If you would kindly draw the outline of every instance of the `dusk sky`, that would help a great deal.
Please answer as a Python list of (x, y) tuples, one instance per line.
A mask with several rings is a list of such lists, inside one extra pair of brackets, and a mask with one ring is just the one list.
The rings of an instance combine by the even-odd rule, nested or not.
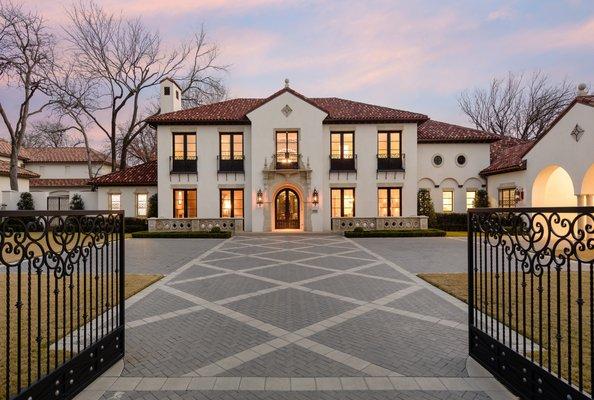
[[(433, 118), (456, 123), (469, 124), (456, 105), (460, 91), (486, 85), (493, 76), (504, 76), (508, 71), (529, 73), (538, 68), (556, 80), (567, 78), (573, 82), (592, 84), (594, 67), (594, 0), (492, 1), (461, 0), (453, 1), (430, 0), (418, 1), (349, 1), (214, 0), (210, 1), (182, 0), (104, 0), (98, 2), (107, 8), (131, 17), (141, 16), (148, 25), (158, 29), (167, 42), (174, 43), (204, 24), (211, 40), (219, 44), (222, 63), (231, 65), (225, 77), (230, 97), (264, 97), (281, 88), (285, 78), (289, 78), (294, 89), (307, 96), (336, 96), (424, 113)], [(66, 24), (64, 9), (70, 1), (29, 0), (24, 3), (43, 13), (52, 25)], [(0, 96), (10, 95), (0, 87)], [(6, 136), (2, 126), (0, 134)]]

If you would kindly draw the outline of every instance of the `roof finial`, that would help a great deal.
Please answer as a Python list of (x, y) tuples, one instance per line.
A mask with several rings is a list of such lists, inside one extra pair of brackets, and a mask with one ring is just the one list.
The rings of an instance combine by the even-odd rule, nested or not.
[(285, 81), (285, 88), (289, 88), (289, 84), (290, 82), (288, 78), (286, 78)]

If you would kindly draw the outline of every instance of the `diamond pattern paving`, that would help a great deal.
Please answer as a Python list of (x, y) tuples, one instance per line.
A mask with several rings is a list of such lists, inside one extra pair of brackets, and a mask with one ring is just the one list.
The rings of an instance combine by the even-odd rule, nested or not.
[(278, 327), (292, 331), (299, 329), (342, 313), (355, 307), (355, 305), (342, 301), (295, 289), (286, 289), (227, 304), (228, 307)]
[(321, 290), (340, 295), (366, 301), (372, 301), (388, 295), (402, 289), (408, 287), (408, 285), (399, 283), (385, 281), (383, 280), (350, 275), (340, 275), (342, 276), (331, 277), (305, 285), (312, 289)]
[(156, 290), (138, 301), (126, 310), (126, 317), (127, 321), (132, 321), (179, 310), (193, 306), (195, 304), (160, 290)]
[(281, 377), (325, 377), (348, 376), (364, 376), (366, 374), (296, 345), (292, 344), (248, 362), (236, 368), (227, 371), (224, 375), (229, 376)]
[(364, 359), (407, 376), (467, 376), (466, 369), (466, 361), (468, 352), (465, 334), (459, 330), (380, 311), (373, 311), (316, 334), (311, 339)]
[(141, 326), (131, 331), (126, 337), (127, 349), (123, 376), (181, 376), (191, 371), (272, 339), (271, 335), (212, 311), (206, 310), (188, 314), (176, 318)]
[(275, 286), (275, 285), (247, 277), (232, 275), (227, 276), (217, 277), (211, 279), (192, 282), (188, 282), (175, 285), (176, 289), (180, 290), (198, 297), (211, 301), (215, 301), (244, 294), (254, 292)]
[[(183, 270), (171, 281), (164, 280), (127, 310), (128, 319), (144, 319), (129, 325), (123, 378), (103, 395), (104, 400), (266, 399), (317, 400), (406, 400), (410, 399), (485, 400), (489, 398), (466, 377), (467, 333), (462, 326), (448, 327), (446, 322), (427, 322), (429, 316), (466, 323), (466, 313), (402, 273), (399, 267), (345, 238), (331, 235), (244, 235), (207, 246), (200, 244), (200, 256), (186, 257), (193, 265)], [(386, 243), (394, 252), (406, 242), (392, 240)], [(395, 311), (378, 310), (378, 304), (385, 304)], [(408, 270), (423, 269), (422, 265), (404, 266)], [(407, 316), (400, 315), (398, 309), (410, 312)], [(416, 260), (421, 265), (424, 256)]]
[(329, 274), (332, 271), (326, 271), (320, 269), (291, 264), (286, 264), (284, 265), (276, 266), (249, 272), (252, 274), (286, 282), (295, 282), (305, 280), (311, 278)]

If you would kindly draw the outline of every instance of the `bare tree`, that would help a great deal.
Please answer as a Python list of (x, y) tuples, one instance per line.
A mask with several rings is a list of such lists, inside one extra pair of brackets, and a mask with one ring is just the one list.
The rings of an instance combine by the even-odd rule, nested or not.
[(5, 79), (9, 84), (18, 88), (20, 99), (17, 116), (12, 118), (8, 114), (5, 103), (0, 98), (0, 115), (5, 126), (8, 131), (12, 148), (10, 160), (10, 184), (12, 190), (18, 190), (18, 156), (31, 117), (42, 112), (46, 107), (52, 104), (52, 99), (46, 96), (49, 94), (48, 77), (54, 64), (54, 50), (55, 42), (42, 17), (34, 12), (25, 11), (20, 5), (16, 5), (9, 1), (5, 2), (0, 1), (0, 79)]
[(504, 136), (510, 136), (526, 140), (537, 138), (544, 133), (548, 126), (561, 110), (565, 108), (575, 96), (574, 86), (566, 80), (556, 84), (551, 82), (550, 78), (539, 70), (527, 77), (523, 74), (508, 73), (506, 78), (493, 78), (488, 89), (480, 88), (463, 92), (458, 99), (460, 107), (477, 129), (494, 133)]
[(135, 138), (131, 143), (129, 147), (129, 160), (131, 164), (144, 163), (151, 161), (156, 160), (157, 156), (157, 133), (155, 129), (150, 126), (146, 126)]
[(109, 139), (112, 170), (126, 168), (129, 149), (135, 138), (148, 127), (141, 111), (141, 105), (147, 96), (146, 92), (158, 85), (163, 78), (168, 76), (176, 79), (183, 87), (182, 97), (192, 93), (192, 98), (207, 98), (225, 92), (223, 82), (214, 75), (227, 67), (217, 64), (218, 51), (215, 45), (207, 43), (205, 30), (201, 29), (191, 40), (173, 49), (164, 49), (158, 32), (150, 30), (138, 19), (128, 19), (106, 12), (99, 5), (82, 1), (68, 11), (71, 25), (64, 30), (69, 44), (76, 74), (90, 84), (91, 97), (76, 99), (82, 111)]
[(70, 131), (70, 127), (65, 125), (60, 119), (50, 119), (39, 121), (33, 124), (33, 130), (32, 130), (25, 134), (22, 143), (23, 147), (32, 148), (39, 148), (52, 147), (56, 148), (65, 147), (75, 147), (80, 145), (83, 143), (81, 139), (75, 137)]

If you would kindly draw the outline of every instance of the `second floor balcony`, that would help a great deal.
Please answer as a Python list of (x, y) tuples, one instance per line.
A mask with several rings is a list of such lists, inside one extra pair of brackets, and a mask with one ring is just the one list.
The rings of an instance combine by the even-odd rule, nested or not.
[(244, 173), (244, 155), (238, 156), (240, 155), (229, 156), (224, 154), (217, 156), (218, 168), (218, 173)]
[(286, 170), (295, 169), (295, 170), (300, 168), (301, 154), (290, 152), (279, 152), (273, 155), (273, 164), (276, 170)]
[(401, 153), (398, 157), (387, 155), (377, 154), (377, 171), (404, 171), (405, 167), (404, 158), (405, 160), (405, 155)]
[(333, 172), (345, 171), (346, 172), (354, 172), (357, 168), (356, 164), (357, 156), (356, 154), (350, 154), (352, 155), (339, 157), (332, 155), (330, 157), (330, 171)]
[(197, 157), (178, 157), (170, 156), (170, 173), (197, 173)]

